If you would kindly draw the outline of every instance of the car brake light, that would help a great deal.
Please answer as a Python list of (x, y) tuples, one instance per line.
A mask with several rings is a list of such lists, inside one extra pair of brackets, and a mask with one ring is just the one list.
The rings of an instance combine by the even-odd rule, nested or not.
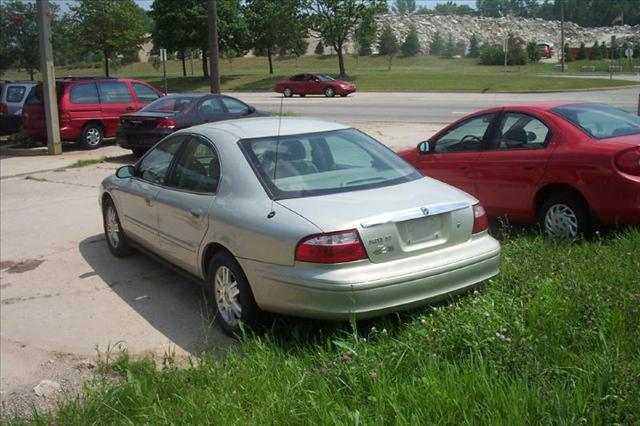
[(631, 175), (640, 176), (640, 147), (636, 147), (631, 149), (624, 151), (617, 155), (615, 162), (619, 170), (623, 172)]
[(312, 235), (305, 238), (298, 243), (295, 254), (295, 259), (299, 261), (317, 263), (340, 263), (353, 261), (367, 259), (366, 251), (357, 231), (354, 229), (350, 230)]
[(8, 108), (6, 104), (1, 102), (0, 103), (0, 113), (6, 113), (8, 112)]
[(156, 127), (159, 128), (165, 128), (172, 129), (176, 127), (176, 121), (172, 119), (166, 118), (162, 118), (158, 120)]
[(71, 117), (69, 113), (67, 112), (61, 112), (59, 115), (59, 121), (61, 125), (68, 125), (71, 120)]
[(476, 234), (484, 231), (488, 229), (488, 217), (485, 210), (480, 203), (473, 206), (473, 210), (474, 220), (473, 225), (472, 234)]

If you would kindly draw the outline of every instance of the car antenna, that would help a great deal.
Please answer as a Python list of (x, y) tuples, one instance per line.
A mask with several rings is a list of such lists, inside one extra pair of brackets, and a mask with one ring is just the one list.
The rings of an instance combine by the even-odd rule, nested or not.
[[(273, 180), (275, 186), (275, 180), (276, 178), (279, 146), (283, 109), (284, 93), (281, 99), (279, 113), (278, 127), (276, 139), (276, 148), (275, 152), (274, 165)], [(276, 213), (273, 209), (274, 201), (272, 197), (271, 207), (270, 211), (267, 216), (269, 219), (274, 217)]]

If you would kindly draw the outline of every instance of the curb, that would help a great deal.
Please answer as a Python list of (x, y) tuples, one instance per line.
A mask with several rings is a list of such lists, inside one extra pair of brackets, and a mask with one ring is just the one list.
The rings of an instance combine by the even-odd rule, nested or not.
[(16, 148), (12, 145), (8, 146), (0, 147), (0, 155), (13, 156), (32, 156), (47, 155), (48, 151), (48, 147), (23, 148)]

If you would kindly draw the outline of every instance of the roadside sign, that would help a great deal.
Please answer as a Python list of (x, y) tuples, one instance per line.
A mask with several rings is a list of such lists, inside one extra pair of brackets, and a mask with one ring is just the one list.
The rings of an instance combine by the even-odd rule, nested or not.
[(164, 62), (165, 61), (167, 60), (167, 53), (165, 48), (160, 48), (159, 52), (160, 60)]

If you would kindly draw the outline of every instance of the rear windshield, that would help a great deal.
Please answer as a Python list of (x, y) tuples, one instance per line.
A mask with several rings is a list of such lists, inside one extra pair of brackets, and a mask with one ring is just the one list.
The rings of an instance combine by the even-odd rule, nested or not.
[[(41, 82), (39, 84), (32, 88), (25, 102), (25, 105), (43, 105), (43, 91), (42, 93), (43, 87)], [(59, 102), (61, 98), (64, 91), (64, 87), (63, 83), (56, 82), (56, 89), (57, 101)]]
[(141, 111), (150, 112), (158, 112), (173, 113), (180, 112), (187, 108), (197, 97), (179, 96), (181, 97), (175, 96), (177, 97), (164, 97), (160, 98), (141, 109)]
[(561, 116), (587, 133), (594, 138), (599, 139), (603, 139), (620, 136), (640, 134), (640, 117), (619, 109), (603, 104), (574, 104), (553, 108), (551, 111)]
[(417, 171), (385, 146), (366, 135), (354, 129), (347, 129), (334, 131), (299, 135), (241, 140), (239, 143), (247, 159), (265, 187), (274, 199), (296, 198), (382, 187), (408, 182), (422, 177)]
[(26, 90), (26, 86), (17, 86), (11, 85), (7, 87), (6, 101), (12, 103), (16, 103), (21, 102), (25, 94)]

